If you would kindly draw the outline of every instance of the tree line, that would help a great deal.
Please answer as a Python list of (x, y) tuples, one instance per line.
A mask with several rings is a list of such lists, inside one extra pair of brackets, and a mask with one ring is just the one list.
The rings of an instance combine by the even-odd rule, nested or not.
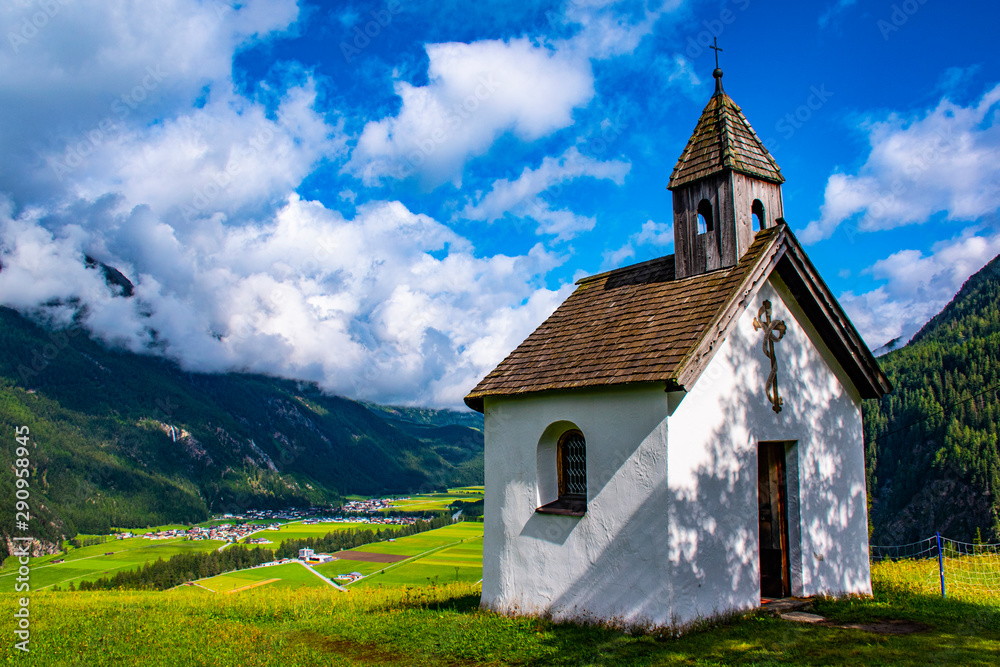
[(285, 541), (275, 552), (277, 558), (296, 558), (300, 549), (309, 548), (318, 553), (333, 553), (337, 551), (353, 549), (364, 545), (412, 535), (446, 526), (451, 524), (450, 516), (443, 514), (428, 521), (417, 521), (413, 524), (404, 525), (397, 528), (369, 529), (353, 529), (328, 533), (324, 536), (316, 538), (312, 537)]
[(905, 346), (879, 359), (895, 390), (878, 401), (867, 401), (863, 404), (872, 540), (879, 544), (898, 544), (920, 539), (939, 531), (955, 540), (972, 541), (978, 534), (991, 541), (1000, 541), (1000, 452), (997, 445), (1000, 432), (1000, 258), (995, 259), (969, 280), (951, 303)]
[[(82, 581), (76, 591), (123, 589), (142, 590), (165, 590), (192, 580), (215, 576), (223, 573), (255, 566), (275, 560), (274, 550), (235, 545), (219, 551), (185, 553), (173, 556), (167, 560), (159, 559), (136, 570), (120, 572), (112, 576), (102, 578), (92, 582)], [(75, 590), (71, 581), (69, 590)]]

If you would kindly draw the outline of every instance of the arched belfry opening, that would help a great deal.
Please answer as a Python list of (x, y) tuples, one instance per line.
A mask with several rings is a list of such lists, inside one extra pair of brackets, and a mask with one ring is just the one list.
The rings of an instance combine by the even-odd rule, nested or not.
[(751, 214), (753, 218), (753, 231), (759, 231), (767, 228), (765, 210), (762, 202), (758, 199), (754, 199), (751, 205)]
[(714, 231), (714, 226), (711, 202), (707, 199), (702, 199), (699, 203), (697, 208), (698, 222), (698, 233), (703, 234)]
[(756, 232), (774, 225), (777, 219), (784, 216), (780, 187), (784, 179), (777, 164), (750, 125), (740, 108), (722, 88), (722, 69), (716, 68), (713, 74), (716, 88), (672, 173), (668, 187), (673, 193), (675, 252), (675, 276), (680, 278), (735, 266), (748, 249)]

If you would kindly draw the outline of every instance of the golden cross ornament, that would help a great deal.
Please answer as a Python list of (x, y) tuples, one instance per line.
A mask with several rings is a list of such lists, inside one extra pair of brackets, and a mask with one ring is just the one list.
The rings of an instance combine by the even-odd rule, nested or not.
[(757, 316), (753, 321), (754, 330), (764, 330), (763, 353), (770, 359), (771, 367), (765, 386), (765, 393), (775, 413), (779, 413), (784, 400), (779, 396), (777, 379), (776, 375), (777, 369), (774, 344), (782, 339), (786, 331), (786, 326), (783, 320), (771, 320), (772, 303), (768, 300), (764, 300), (763, 304), (759, 310)]

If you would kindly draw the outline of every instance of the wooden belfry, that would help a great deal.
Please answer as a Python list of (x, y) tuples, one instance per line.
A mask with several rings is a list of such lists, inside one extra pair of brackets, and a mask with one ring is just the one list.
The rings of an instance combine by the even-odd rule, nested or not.
[(753, 220), (757, 217), (761, 229), (773, 226), (784, 215), (780, 187), (784, 179), (777, 164), (751, 127), (738, 105), (724, 92), (722, 84), (723, 71), (718, 67), (718, 48), (716, 43), (716, 68), (713, 73), (716, 89), (672, 173), (668, 187), (673, 193), (676, 276), (682, 278), (736, 265), (751, 244), (756, 231)]

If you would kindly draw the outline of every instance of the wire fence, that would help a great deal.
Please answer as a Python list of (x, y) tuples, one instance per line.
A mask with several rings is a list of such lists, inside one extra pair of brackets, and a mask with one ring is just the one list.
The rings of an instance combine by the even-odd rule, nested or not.
[(899, 565), (893, 568), (889, 578), (902, 582), (918, 585), (925, 590), (939, 590), (943, 597), (955, 594), (995, 597), (1000, 597), (1000, 544), (966, 543), (937, 535), (910, 544), (886, 546), (870, 545), (870, 556), (873, 563), (891, 563)]

